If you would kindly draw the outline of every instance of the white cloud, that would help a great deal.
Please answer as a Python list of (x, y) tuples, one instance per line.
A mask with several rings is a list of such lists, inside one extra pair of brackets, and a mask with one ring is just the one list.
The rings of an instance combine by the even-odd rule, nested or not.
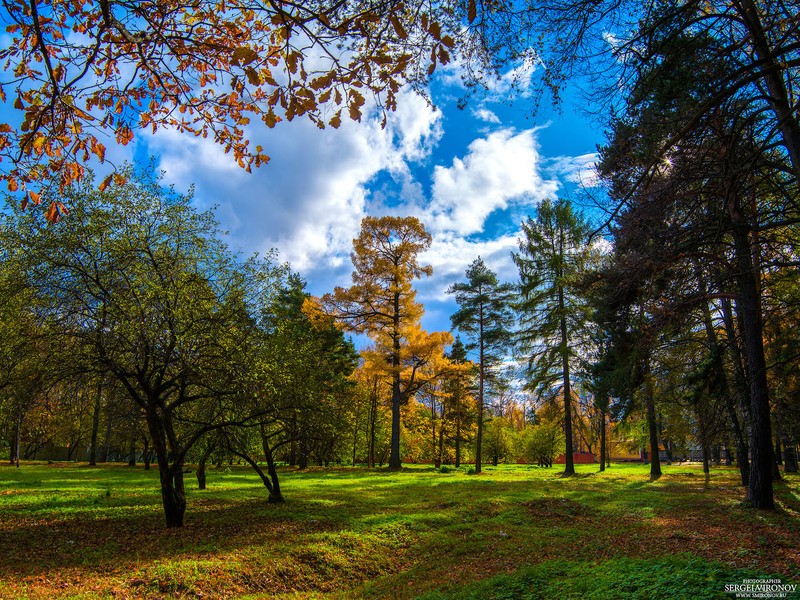
[(485, 108), (479, 108), (472, 111), (474, 116), (478, 119), (484, 121), (488, 123), (498, 124), (501, 122), (498, 116), (493, 112)]
[(560, 156), (548, 159), (546, 160), (545, 171), (552, 174), (562, 180), (577, 184), (585, 188), (591, 188), (599, 185), (599, 179), (597, 171), (597, 167), (598, 153), (589, 153), (577, 156)]
[(445, 292), (451, 284), (465, 280), (465, 269), (480, 255), (487, 266), (497, 274), (501, 281), (510, 281), (516, 279), (517, 273), (511, 257), (511, 252), (517, 250), (517, 233), (507, 234), (494, 239), (478, 240), (469, 240), (451, 233), (434, 234), (431, 248), (420, 257), (424, 264), (429, 264), (433, 267), (434, 277), (429, 280), (424, 280), (419, 283), (420, 299), (424, 301), (446, 301), (451, 297)]
[(534, 204), (542, 199), (553, 195), (559, 187), (558, 181), (543, 179), (540, 173), (541, 162), (533, 128), (516, 134), (512, 129), (503, 129), (473, 141), (469, 146), (469, 152), (463, 159), (456, 157), (450, 167), (436, 166), (433, 175), (433, 198), (427, 211), (430, 216), (426, 220), (434, 231), (447, 231), (462, 235), (474, 234), (482, 231), (487, 218), (494, 211), (507, 208), (512, 201), (521, 204)]
[(158, 152), (167, 180), (184, 189), (193, 183), (197, 184), (199, 205), (218, 205), (217, 214), (224, 228), (230, 231), (234, 245), (244, 250), (265, 252), (274, 247), (280, 249), (280, 257), (314, 281), (326, 285), (350, 269), (347, 259), (362, 217), (369, 212), (367, 185), (378, 173), (385, 170), (405, 181), (410, 192), (416, 188), (408, 173), (407, 161), (417, 161), (427, 156), (441, 135), (440, 114), (417, 95), (405, 93), (398, 103), (398, 112), (389, 114), (387, 128), (381, 129), (378, 119), (364, 117), (362, 124), (344, 121), (339, 129), (318, 130), (312, 123), (298, 119), (290, 124), (283, 123), (271, 130), (261, 126), (253, 126), (248, 133), (252, 144), (261, 144), (272, 157), (270, 163), (249, 174), (236, 166), (231, 157), (211, 141), (163, 131), (150, 138), (150, 149)]

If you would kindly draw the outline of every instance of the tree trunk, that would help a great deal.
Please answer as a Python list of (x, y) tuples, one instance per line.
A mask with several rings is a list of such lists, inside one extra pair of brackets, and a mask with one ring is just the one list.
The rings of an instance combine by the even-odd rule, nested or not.
[(271, 483), (270, 494), (268, 501), (272, 503), (280, 503), (284, 502), (274, 459), (272, 450), (264, 431), (262, 430), (262, 447), (267, 464), (267, 468)]
[(136, 467), (136, 434), (135, 423), (131, 421), (131, 435), (129, 445), (128, 462), (128, 466), (132, 467)]
[(606, 443), (606, 413), (604, 408), (599, 411), (600, 421), (600, 470), (601, 472), (605, 471)]
[(298, 445), (298, 456), (297, 465), (299, 470), (305, 470), (308, 466), (308, 460), (309, 458), (305, 439), (304, 437), (299, 440)]
[(795, 444), (784, 435), (784, 449), (785, 455), (784, 473), (798, 473), (798, 465)]
[(776, 431), (774, 450), (775, 458), (775, 463), (778, 465), (784, 464), (782, 462), (782, 456), (781, 439), (780, 432)]
[[(566, 320), (563, 316), (560, 320), (562, 367), (564, 406), (564, 422), (565, 444), (566, 449), (565, 454), (565, 464), (564, 475), (572, 475), (575, 473), (573, 456), (573, 439), (571, 407), (571, 388), (568, 343), (567, 328)], [(559, 307), (563, 315), (564, 305), (564, 298), (563, 289), (559, 288), (558, 298)]]
[(150, 470), (151, 466), (151, 455), (150, 440), (148, 436), (144, 436), (143, 441), (143, 454), (144, 470)]
[(461, 464), (461, 429), (462, 411), (460, 401), (461, 403), (461, 395), (460, 382), (456, 381), (456, 425), (455, 448), (455, 468), (460, 468)]
[(485, 367), (485, 356), (483, 327), (484, 323), (483, 310), (483, 303), (479, 308), (479, 336), (478, 340), (479, 344), (479, 384), (478, 403), (477, 426), (476, 448), (475, 461), (475, 473), (480, 475), (482, 466), (482, 443), (483, 433), (484, 411)]
[[(719, 344), (708, 304), (704, 302), (703, 309), (704, 324), (715, 368), (720, 379), (721, 385), (721, 393), (726, 408), (729, 424), (735, 440), (737, 459), (742, 485), (747, 485), (749, 474), (748, 446), (736, 410), (728, 381), (728, 375), (724, 365), (722, 351)], [(725, 316), (725, 307), (723, 303), (723, 320), (727, 329), (727, 320)], [(705, 293), (705, 286), (703, 282), (703, 293)], [(728, 311), (730, 311), (730, 303), (728, 302)], [(735, 337), (731, 342), (735, 344)], [(732, 328), (732, 317), (730, 319)], [(697, 273), (701, 273), (700, 268)]]
[(377, 415), (378, 411), (378, 378), (376, 375), (373, 381), (373, 388), (370, 394), (370, 426), (368, 452), (368, 468), (374, 468), (375, 466), (376, 428)]
[(735, 209), (732, 209), (734, 248), (738, 274), (739, 297), (737, 308), (742, 320), (742, 336), (744, 340), (745, 360), (750, 388), (751, 441), (750, 445), (752, 458), (748, 492), (748, 498), (753, 508), (769, 510), (774, 508), (772, 479), (773, 471), (773, 454), (768, 387), (763, 339), (763, 329), (758, 279), (759, 275), (753, 263), (752, 248), (749, 237), (749, 229)]
[(660, 463), (660, 457), (659, 453), (657, 424), (655, 410), (655, 404), (653, 384), (649, 364), (649, 357), (647, 361), (644, 388), (648, 428), (649, 432), (650, 462), (650, 476), (654, 479), (660, 477), (662, 474)]
[(439, 429), (438, 443), (437, 462), (437, 466), (440, 467), (443, 461), (443, 450), (444, 434), (445, 426), (444, 428), (445, 418), (445, 406), (442, 402), (442, 408), (441, 423)]
[(703, 471), (707, 476), (710, 472), (710, 450), (707, 444), (703, 441), (702, 448), (702, 457)]
[(110, 411), (110, 405), (111, 403), (110, 400), (106, 402), (106, 427), (104, 449), (102, 462), (106, 463), (109, 462), (110, 449), (112, 430), (112, 421)]
[(750, 471), (749, 446), (748, 441), (749, 433), (745, 436), (744, 426), (751, 421), (749, 408), (750, 402), (748, 384), (742, 361), (739, 343), (737, 338), (730, 299), (724, 298), (722, 302), (722, 315), (728, 341), (728, 347), (731, 361), (733, 365), (734, 382), (740, 407), (744, 418), (744, 422), (741, 428), (741, 440), (736, 437), (736, 461), (740, 471), (741, 483), (744, 487), (749, 485)]
[(92, 427), (90, 440), (89, 457), (89, 466), (96, 466), (97, 462), (97, 449), (99, 429), (102, 394), (102, 382), (98, 382), (96, 395), (94, 400), (92, 420)]
[[(162, 500), (167, 528), (183, 527), (186, 508), (186, 500), (183, 473), (183, 460), (179, 459), (170, 465), (170, 453), (167, 447), (167, 429), (170, 428), (170, 423), (154, 409), (146, 411), (145, 416), (156, 456), (158, 461), (159, 475), (161, 486)], [(178, 457), (181, 455), (173, 451), (174, 456)], [(150, 406), (158, 406), (154, 401)]]
[(392, 357), (392, 405), (391, 438), (389, 465), (390, 470), (398, 470), (402, 468), (400, 453), (400, 410), (402, 401), (400, 382), (400, 293), (394, 293), (393, 306), (393, 327), (392, 334), (393, 342)]
[(205, 490), (207, 485), (206, 472), (206, 466), (208, 459), (214, 450), (216, 446), (214, 443), (209, 443), (201, 456), (197, 469), (196, 476), (199, 490)]
[(20, 411), (15, 421), (12, 435), (12, 439), (10, 457), (10, 464), (19, 467), (20, 453), (20, 443), (22, 420), (22, 412)]

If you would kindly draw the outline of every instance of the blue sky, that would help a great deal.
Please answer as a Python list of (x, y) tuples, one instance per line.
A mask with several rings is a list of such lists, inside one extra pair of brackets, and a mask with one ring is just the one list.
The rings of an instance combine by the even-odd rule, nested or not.
[(524, 86), (510, 103), (506, 78), (499, 80), (482, 97), (473, 96), (464, 110), (457, 107), (457, 100), (463, 93), (455, 66), (438, 74), (430, 91), (435, 107), (411, 92), (402, 94), (397, 112), (389, 114), (387, 128), (381, 129), (377, 114), (364, 118), (361, 123), (345, 122), (339, 130), (321, 130), (302, 120), (280, 124), (273, 130), (254, 124), (249, 132), (252, 144), (261, 144), (272, 160), (249, 175), (211, 141), (162, 130), (153, 136), (139, 133), (135, 147), (116, 151), (141, 158), (151, 154), (165, 174), (165, 182), (184, 192), (194, 184), (196, 204), (203, 209), (216, 205), (218, 218), (232, 246), (246, 254), (277, 248), (281, 260), (286, 260), (307, 279), (310, 292), (318, 296), (350, 281), (350, 250), (363, 216), (391, 214), (419, 216), (433, 236), (433, 245), (422, 259), (433, 266), (433, 277), (418, 284), (419, 298), (427, 307), (423, 325), (428, 331), (450, 329), (449, 316), (456, 307), (445, 291), (450, 284), (463, 279), (464, 270), (479, 254), (505, 281), (516, 278), (509, 251), (515, 249), (519, 224), (543, 198), (557, 195), (578, 196), (579, 182), (592, 185), (591, 167), (602, 133), (582, 116), (568, 94), (561, 114), (546, 109), (532, 119), (532, 102)]

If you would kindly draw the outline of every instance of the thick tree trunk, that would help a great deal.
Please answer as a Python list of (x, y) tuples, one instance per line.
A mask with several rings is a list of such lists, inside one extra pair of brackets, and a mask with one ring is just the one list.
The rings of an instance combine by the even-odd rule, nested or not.
[(781, 439), (780, 432), (776, 431), (774, 450), (775, 458), (775, 464), (779, 465), (783, 464), (782, 459), (782, 454)]
[[(162, 500), (167, 528), (183, 527), (186, 508), (186, 500), (183, 473), (183, 460), (179, 459), (170, 464), (170, 454), (167, 444), (167, 430), (171, 431), (171, 426), (157, 410), (153, 409), (146, 412), (145, 417), (157, 459), (161, 486)], [(150, 406), (158, 406), (154, 401)], [(172, 453), (179, 457), (179, 453)]]
[(162, 494), (162, 498), (167, 528), (173, 528), (182, 527), (184, 523), (184, 516), (186, 508), (186, 499), (185, 495), (182, 464), (168, 464), (166, 452), (162, 456), (157, 452), (159, 463), (159, 472)]
[(748, 492), (748, 499), (754, 508), (770, 510), (774, 508), (772, 479), (773, 469), (773, 454), (768, 387), (763, 339), (763, 329), (758, 279), (759, 275), (753, 263), (752, 248), (749, 237), (749, 229), (739, 214), (732, 209), (734, 248), (738, 274), (739, 298), (737, 302), (737, 310), (742, 320), (742, 333), (750, 392), (751, 441), (750, 445), (752, 458)]

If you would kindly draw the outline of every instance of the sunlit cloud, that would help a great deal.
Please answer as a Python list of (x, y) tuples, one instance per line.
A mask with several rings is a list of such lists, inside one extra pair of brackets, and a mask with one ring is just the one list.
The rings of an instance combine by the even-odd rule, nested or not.
[(463, 158), (455, 157), (450, 167), (436, 166), (433, 175), (432, 199), (428, 209), (430, 226), (435, 231), (447, 231), (462, 235), (470, 235), (482, 231), (485, 221), (494, 211), (507, 208), (511, 202), (533, 206), (542, 199), (553, 195), (560, 184), (555, 180), (545, 180), (541, 174), (541, 161), (535, 136), (535, 128), (517, 133), (511, 129), (503, 129), (473, 141), (469, 146), (467, 154)]

